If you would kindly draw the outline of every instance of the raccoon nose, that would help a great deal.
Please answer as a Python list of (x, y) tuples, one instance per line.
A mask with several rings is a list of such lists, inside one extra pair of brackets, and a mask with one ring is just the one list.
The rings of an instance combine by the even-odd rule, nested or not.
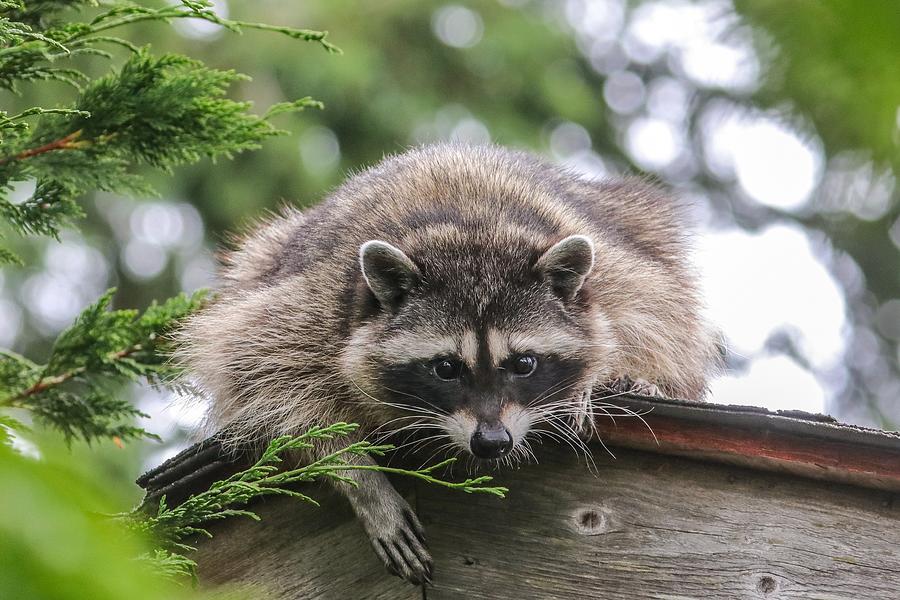
[(470, 440), (470, 447), (472, 452), (476, 457), (484, 459), (495, 459), (505, 456), (513, 448), (513, 440), (511, 435), (502, 423), (490, 424), (479, 423)]

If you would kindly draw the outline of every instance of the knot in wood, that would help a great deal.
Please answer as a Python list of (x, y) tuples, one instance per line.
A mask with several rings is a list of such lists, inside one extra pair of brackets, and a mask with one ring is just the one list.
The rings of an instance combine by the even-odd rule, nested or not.
[(604, 509), (597, 507), (586, 507), (576, 510), (573, 518), (575, 531), (583, 535), (598, 535), (606, 533), (609, 529), (609, 518)]
[(769, 576), (762, 576), (759, 580), (757, 584), (757, 590), (764, 595), (768, 595), (776, 591), (777, 587), (777, 583), (773, 577)]

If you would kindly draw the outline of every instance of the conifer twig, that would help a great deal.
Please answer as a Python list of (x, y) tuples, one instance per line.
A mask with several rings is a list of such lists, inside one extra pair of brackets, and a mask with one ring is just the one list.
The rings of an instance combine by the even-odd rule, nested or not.
[[(81, 366), (60, 374), (42, 378), (34, 384), (15, 395), (0, 401), (0, 406), (18, 407), (22, 407), (19, 402), (31, 396), (42, 392), (54, 386), (60, 385), (73, 378), (87, 372), (87, 366)], [(142, 349), (142, 344), (137, 344), (129, 348), (119, 351), (107, 354), (107, 358), (109, 362), (119, 360), (127, 357)]]
[(345, 435), (356, 430), (359, 425), (341, 422), (325, 427), (314, 427), (299, 436), (283, 436), (272, 440), (261, 456), (252, 466), (211, 485), (209, 489), (191, 496), (176, 507), (169, 507), (163, 495), (154, 514), (148, 517), (145, 504), (130, 512), (111, 515), (132, 530), (151, 535), (160, 546), (152, 554), (144, 555), (145, 559), (154, 563), (161, 562), (164, 571), (170, 575), (181, 574), (196, 578), (196, 562), (183, 555), (196, 549), (185, 540), (193, 536), (213, 537), (204, 524), (234, 516), (241, 516), (260, 521), (260, 516), (244, 507), (255, 498), (272, 495), (288, 496), (319, 507), (317, 500), (290, 486), (297, 483), (314, 481), (326, 477), (353, 485), (355, 481), (340, 474), (348, 470), (367, 470), (417, 478), (428, 483), (472, 493), (486, 493), (503, 498), (508, 490), (504, 487), (489, 487), (482, 485), (492, 480), (491, 476), (482, 476), (459, 482), (446, 481), (432, 475), (435, 471), (454, 462), (454, 457), (428, 467), (412, 470), (372, 465), (350, 465), (340, 458), (348, 454), (367, 455), (382, 455), (394, 447), (389, 445), (376, 445), (365, 442), (354, 443), (304, 466), (286, 470), (280, 468), (281, 457), (286, 451), (312, 448), (317, 441)]
[(83, 148), (89, 142), (85, 141), (77, 141), (82, 134), (82, 130), (77, 130), (59, 139), (44, 144), (34, 148), (24, 150), (14, 155), (0, 158), (0, 165), (16, 160), (21, 160), (49, 152), (59, 150)]

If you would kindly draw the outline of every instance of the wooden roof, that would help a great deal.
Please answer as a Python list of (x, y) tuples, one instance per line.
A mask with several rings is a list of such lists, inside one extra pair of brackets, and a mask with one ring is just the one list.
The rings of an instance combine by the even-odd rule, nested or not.
[[(617, 403), (643, 415), (643, 420), (631, 417), (601, 418), (597, 424), (600, 440), (614, 452), (616, 447), (629, 448), (769, 471), (777, 471), (810, 478), (890, 491), (900, 491), (900, 433), (843, 424), (828, 416), (795, 411), (770, 411), (762, 408), (633, 396), (616, 397)], [(140, 477), (136, 482), (147, 491), (148, 501), (165, 494), (172, 505), (247, 464), (246, 456), (225, 456), (215, 436), (194, 445)]]

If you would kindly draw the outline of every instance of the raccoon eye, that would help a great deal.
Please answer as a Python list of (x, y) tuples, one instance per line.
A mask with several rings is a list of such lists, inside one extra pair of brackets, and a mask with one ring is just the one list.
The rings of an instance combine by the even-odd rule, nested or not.
[(537, 358), (531, 355), (523, 354), (524, 355), (519, 355), (514, 358), (511, 367), (513, 373), (518, 376), (527, 376), (532, 374), (535, 370), (537, 366)]
[(432, 366), (433, 373), (439, 378), (443, 380), (454, 380), (459, 377), (462, 364), (457, 360), (446, 358), (436, 360)]

